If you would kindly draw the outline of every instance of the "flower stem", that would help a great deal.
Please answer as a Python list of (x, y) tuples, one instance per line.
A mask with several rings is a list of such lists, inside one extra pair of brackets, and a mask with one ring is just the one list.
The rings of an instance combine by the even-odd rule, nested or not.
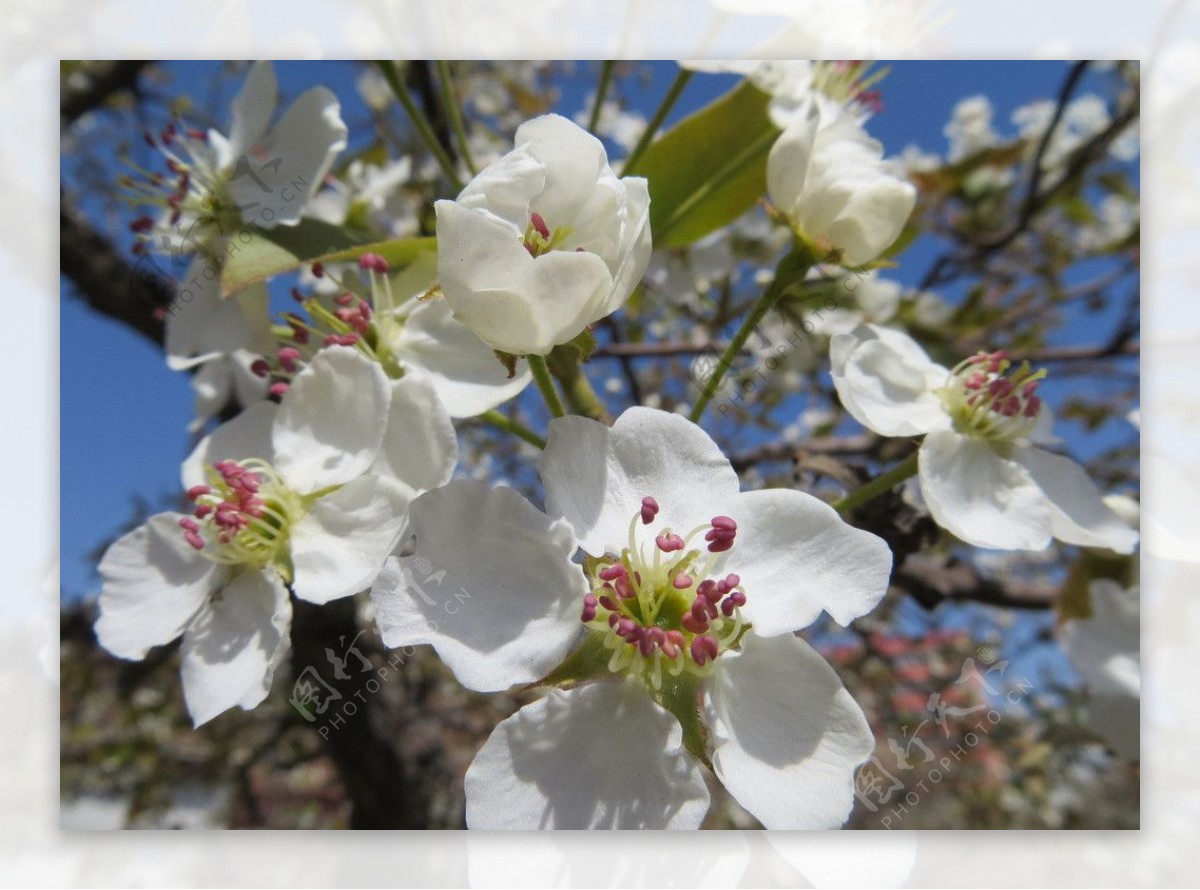
[(764, 292), (727, 345), (707, 379), (699, 397), (689, 416), (692, 422), (698, 423), (708, 404), (721, 386), (724, 377), (743, 348), (749, 336), (779, 299), (795, 281), (802, 280), (814, 260), (808, 250), (802, 247), (798, 247), (783, 258), (777, 267), (774, 279)]
[(555, 387), (544, 357), (539, 355), (530, 354), (526, 356), (535, 382), (544, 399), (552, 417), (556, 418), (565, 416), (565, 410)]
[(593, 107), (587, 125), (588, 132), (595, 133), (602, 111), (603, 106), (612, 78), (615, 62), (611, 60), (602, 61), (600, 76)]
[(623, 166), (622, 176), (633, 174), (638, 164), (651, 142), (685, 87), (693, 75), (692, 71), (682, 68), (658, 108), (648, 123), (644, 132)]
[(918, 452), (914, 451), (911, 455), (888, 471), (866, 483), (832, 504), (835, 510), (844, 514), (882, 494), (886, 493), (918, 472)]
[(461, 106), (454, 91), (450, 66), (447, 60), (442, 59), (437, 62), (439, 75), (441, 82), (444, 101), (448, 116), (458, 144), (460, 156), (473, 176), (478, 172), (478, 168), (472, 156)]
[(428, 119), (414, 101), (399, 75), (396, 64), (389, 61), (377, 60), (376, 64), (379, 68), (406, 112), (422, 140), (426, 145), (446, 176), (455, 192), (461, 191), (463, 184), (450, 157), (434, 132)]
[(497, 410), (490, 410), (478, 415), (478, 419), (506, 432), (510, 433), (540, 449), (544, 449), (547, 445), (544, 439), (518, 422)]
[(549, 367), (561, 384), (565, 400), (573, 413), (592, 418), (604, 423), (611, 423), (611, 418), (606, 406), (594, 389), (582, 367), (579, 353), (573, 345), (566, 344), (555, 348), (549, 359)]

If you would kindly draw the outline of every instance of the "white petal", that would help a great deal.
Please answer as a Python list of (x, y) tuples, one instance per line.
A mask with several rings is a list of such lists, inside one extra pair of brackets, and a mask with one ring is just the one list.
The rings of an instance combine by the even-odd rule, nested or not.
[(903, 332), (871, 325), (860, 325), (852, 332), (835, 335), (831, 341), (831, 374), (840, 399), (847, 411), (866, 427), (886, 436), (905, 436), (918, 435), (949, 425), (949, 418), (934, 391), (946, 383), (948, 371), (930, 360), (921, 347)]
[(624, 209), (625, 217), (620, 248), (620, 263), (613, 272), (613, 286), (606, 298), (599, 317), (606, 317), (621, 308), (642, 280), (650, 261), (652, 250), (652, 233), (649, 221), (649, 209), (650, 199), (647, 180), (640, 177), (626, 177), (619, 181), (624, 185), (627, 203)]
[(700, 826), (709, 804), (709, 795), (696, 761), (682, 749), (682, 732), (677, 720), (631, 682), (597, 683), (568, 691), (556, 690), (498, 724), (465, 774), (467, 826), (472, 829), (694, 829)]
[(862, 711), (823, 657), (800, 639), (789, 635), (762, 639), (750, 633), (738, 655), (722, 655), (709, 690), (714, 740), (713, 765), (726, 789), (768, 829), (831, 829), (840, 827), (848, 817), (854, 801), (854, 770), (872, 754), (874, 737)]
[(846, 524), (832, 507), (803, 492), (781, 489), (746, 492), (734, 499), (728, 514), (738, 522), (737, 536), (724, 568), (740, 575), (748, 596), (743, 612), (758, 634), (766, 636), (788, 633), (809, 626), (824, 609), (842, 626), (873, 609), (887, 591), (892, 561), (891, 551), (881, 538)]
[(718, 446), (698, 426), (677, 414), (636, 406), (625, 411), (611, 428), (586, 418), (568, 417), (551, 421), (547, 446), (538, 462), (545, 489), (548, 513), (568, 519), (585, 551), (596, 556), (625, 547), (631, 518), (639, 512), (643, 497), (653, 496), (661, 508), (652, 528), (670, 527), (685, 536), (693, 527), (723, 513), (739, 492), (739, 479)]
[(937, 431), (927, 435), (919, 450), (919, 475), (922, 496), (936, 522), (967, 543), (980, 547), (1002, 549), (1042, 550), (1051, 540), (1051, 514), (1045, 497), (1024, 467), (1012, 460), (1000, 456), (988, 442), (950, 431)]
[(495, 349), (516, 354), (546, 354), (556, 345), (572, 339), (603, 312), (604, 301), (612, 289), (612, 277), (605, 262), (595, 254), (554, 251), (533, 259), (508, 224), (445, 200), (436, 202), (439, 282), (455, 317)]
[(771, 201), (784, 213), (791, 214), (803, 192), (820, 120), (817, 107), (813, 104), (806, 114), (798, 115), (773, 144), (768, 156), (767, 175), (767, 188)]
[(205, 468), (221, 460), (241, 460), (249, 458), (257, 458), (271, 463), (274, 457), (271, 432), (279, 408), (273, 403), (264, 401), (253, 404), (230, 420), (220, 425), (201, 441), (182, 464), (181, 475), (184, 489), (206, 482)]
[(347, 129), (340, 116), (340, 105), (335, 94), (323, 86), (305, 91), (287, 110), (279, 122), (261, 142), (247, 147), (244, 154), (235, 160), (228, 187), (246, 222), (265, 229), (281, 225), (294, 225), (299, 222), (309, 196), (320, 187), (334, 160), (347, 145)]
[(274, 344), (268, 311), (268, 295), (265, 286), (254, 285), (229, 298), (221, 298), (219, 284), (219, 267), (206, 257), (200, 257), (191, 264), (180, 285), (165, 322), (165, 349), (168, 366), (175, 370), (184, 370), (239, 349), (248, 349), (258, 353), (270, 352)]
[(336, 491), (317, 500), (307, 514), (296, 523), (291, 531), (290, 546), (294, 571), (293, 586), (297, 597), (319, 604), (366, 590), (375, 580), (388, 556), (399, 541), (412, 491), (386, 477), (367, 476), (353, 480)]
[(1069, 458), (1032, 447), (1017, 448), (1013, 458), (1027, 470), (1048, 500), (1054, 537), (1065, 542), (1083, 546), (1109, 548), (1119, 553), (1131, 553), (1137, 544), (1138, 534), (1108, 507), (1083, 468)]
[(561, 661), (581, 635), (580, 609), (588, 587), (580, 566), (570, 560), (577, 546), (566, 523), (549, 519), (510, 488), (490, 488), (474, 481), (460, 480), (420, 496), (410, 506), (408, 531), (416, 537), (413, 555), (390, 560), (371, 591), (382, 638), (390, 648), (431, 643), (462, 685), (477, 691), (492, 692), (540, 679)]
[(531, 375), (527, 365), (522, 363), (511, 380), (491, 347), (455, 318), (446, 300), (434, 300), (417, 306), (408, 318), (396, 348), (406, 369), (429, 380), (433, 385), (452, 418), (472, 417), (494, 408), (519, 394), (530, 383)]
[(225, 408), (233, 391), (233, 368), (227, 360), (219, 358), (204, 363), (192, 376), (190, 383), (195, 395), (194, 412), (196, 416), (189, 425), (189, 433), (201, 431), (208, 422)]
[(182, 513), (160, 513), (113, 543), (101, 559), (98, 570), (103, 581), (99, 602), (99, 616), (95, 628), (98, 640), (105, 649), (121, 658), (142, 659), (151, 647), (167, 643), (176, 638), (221, 582), (225, 570), (189, 546), (178, 523)]
[(1087, 723), (1104, 737), (1119, 755), (1135, 761), (1140, 759), (1140, 714), (1141, 706), (1140, 697), (1122, 694), (1098, 693), (1090, 696), (1084, 708)]
[(912, 211), (916, 200), (916, 191), (912, 184), (890, 175), (883, 175), (869, 178), (854, 194), (825, 234), (833, 245), (843, 249), (842, 262), (848, 266), (860, 266), (875, 259), (896, 241)]
[(1062, 632), (1063, 649), (1093, 694), (1123, 695), (1139, 698), (1141, 686), (1140, 657), (1140, 601), (1138, 588), (1128, 589), (1109, 579), (1096, 579), (1087, 586), (1093, 615), (1086, 618), (1076, 618), (1065, 622)]
[(430, 382), (408, 376), (391, 384), (392, 392), (386, 429), (377, 458), (370, 471), (372, 475), (390, 476), (414, 491), (422, 491), (442, 485), (450, 479), (457, 461), (457, 441), (455, 431), (449, 416)]
[(279, 408), (272, 434), (276, 457), (276, 466), (291, 487), (302, 494), (350, 481), (368, 470), (377, 457), (386, 427), (390, 400), (390, 384), (381, 367), (350, 347), (330, 347), (320, 351), (294, 379)]
[(229, 142), (229, 149), (235, 156), (243, 154), (264, 137), (275, 107), (277, 87), (272, 64), (268, 61), (259, 61), (252, 65), (246, 80), (233, 103)]
[(270, 690), (274, 672), (288, 651), (291, 605), (286, 588), (276, 573), (270, 569), (263, 571), (245, 570), (232, 579), (186, 629), (181, 650), (181, 672), (185, 702), (194, 723), (197, 727), (235, 705), (249, 711), (265, 699)]

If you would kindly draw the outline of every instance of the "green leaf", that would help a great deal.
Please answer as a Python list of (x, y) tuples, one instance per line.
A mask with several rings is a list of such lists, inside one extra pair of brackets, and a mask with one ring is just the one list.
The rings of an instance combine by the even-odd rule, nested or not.
[(247, 228), (232, 239), (221, 277), (222, 296), (227, 297), (250, 285), (314, 262), (331, 263), (352, 261), (366, 253), (376, 253), (382, 256), (394, 267), (404, 267), (424, 252), (436, 249), (436, 238), (407, 238), (376, 242), (368, 242), (347, 232), (343, 228), (316, 220), (307, 219), (295, 226), (280, 226), (270, 230)]
[(647, 177), (651, 199), (650, 218), (655, 247), (683, 247), (728, 224), (753, 207), (766, 190), (766, 164), (768, 152), (781, 131), (768, 119), (767, 106), (770, 97), (747, 81), (677, 124), (653, 143), (643, 156), (635, 173)]

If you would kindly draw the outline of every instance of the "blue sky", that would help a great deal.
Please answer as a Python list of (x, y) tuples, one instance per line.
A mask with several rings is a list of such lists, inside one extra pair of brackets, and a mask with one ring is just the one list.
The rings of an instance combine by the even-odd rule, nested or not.
[[(186, 375), (167, 370), (161, 351), (125, 327), (98, 316), (68, 294), (65, 280), (61, 316), (61, 573), (64, 596), (88, 595), (98, 587), (91, 554), (135, 516), (134, 505), (139, 499), (157, 508), (178, 492), (178, 467), (190, 444), (186, 428), (192, 416), (192, 394)], [(964, 97), (985, 93), (996, 107), (996, 125), (1003, 135), (1013, 132), (1008, 120), (1013, 108), (1036, 99), (1053, 98), (1068, 68), (1063, 62), (897, 62), (883, 85), (885, 109), (870, 121), (869, 130), (893, 154), (913, 143), (928, 151), (945, 152), (943, 128), (955, 104)], [(312, 85), (325, 84), (338, 95), (351, 130), (351, 150), (368, 142), (369, 134), (353, 127), (368, 116), (353, 82), (360, 66), (344, 62), (290, 62), (275, 66), (285, 103)], [(240, 79), (225, 78), (226, 89), (213, 93), (211, 84), (222, 63), (190, 62), (166, 65), (173, 78), (163, 88), (168, 95), (187, 95), (201, 108), (213, 108), (222, 129), (228, 124), (228, 105)], [(560, 100), (555, 110), (572, 117), (594, 88), (598, 66), (580, 62), (574, 75), (559, 80)], [(1055, 337), (1055, 342), (1089, 344), (1102, 340), (1112, 328), (1112, 312), (1095, 316), (1076, 314)], [(717, 97), (734, 79), (697, 74), (672, 115), (671, 121)], [(651, 112), (675, 75), (674, 63), (655, 63), (647, 90), (635, 97), (631, 88), (626, 95), (640, 111)], [(902, 283), (915, 283), (935, 254), (935, 245), (917, 245), (903, 255), (901, 267), (888, 274)], [(1133, 431), (1116, 425), (1088, 441), (1068, 440), (1068, 446), (1083, 457)], [(92, 214), (94, 223), (129, 247), (123, 223), (104, 218), (96, 201), (83, 201), (83, 210)], [(114, 178), (118, 172), (110, 146), (95, 149)], [(71, 171), (64, 168), (64, 177), (71, 186)], [(1052, 400), (1064, 391), (1049, 389)], [(129, 138), (136, 140), (138, 130), (130, 129)]]

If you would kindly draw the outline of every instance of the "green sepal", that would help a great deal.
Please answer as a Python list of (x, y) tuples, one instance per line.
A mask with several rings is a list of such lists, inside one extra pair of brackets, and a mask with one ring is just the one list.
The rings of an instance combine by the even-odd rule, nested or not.
[(603, 644), (603, 638), (601, 634), (589, 632), (579, 647), (569, 654), (560, 664), (544, 677), (525, 688), (532, 689), (544, 687), (569, 688), (588, 681), (614, 677), (608, 669), (611, 653)]
[(709, 770), (713, 770), (709, 749), (709, 732), (702, 716), (703, 690), (704, 679), (685, 671), (677, 677), (664, 675), (662, 689), (654, 696), (660, 705), (674, 716), (681, 723), (683, 742), (685, 749), (703, 763)]
[(494, 350), (494, 354), (506, 370), (508, 379), (512, 379), (516, 373), (516, 366), (519, 356), (499, 350)]

